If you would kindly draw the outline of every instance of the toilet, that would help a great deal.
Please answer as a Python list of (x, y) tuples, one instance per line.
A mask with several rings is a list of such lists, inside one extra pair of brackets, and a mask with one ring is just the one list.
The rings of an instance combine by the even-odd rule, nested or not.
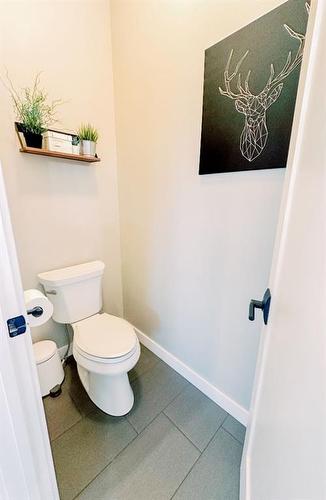
[(71, 325), (73, 332), (73, 355), (76, 361), (79, 377), (86, 391), (93, 402), (102, 410), (109, 415), (118, 416), (124, 415), (130, 411), (134, 402), (134, 395), (128, 379), (128, 373), (136, 364), (140, 355), (140, 344), (132, 324), (123, 319), (106, 313), (100, 313), (102, 306), (102, 280), (105, 266), (100, 260), (41, 273), (37, 276), (54, 308), (53, 319), (58, 323)]

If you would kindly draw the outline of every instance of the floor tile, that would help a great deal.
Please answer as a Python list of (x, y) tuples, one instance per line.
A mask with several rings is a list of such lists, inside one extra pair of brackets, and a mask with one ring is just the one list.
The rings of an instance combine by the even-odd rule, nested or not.
[(78, 496), (78, 500), (169, 500), (176, 489), (191, 468), (199, 455), (198, 451), (164, 415), (160, 414), (144, 431)]
[(240, 466), (242, 447), (238, 441), (236, 440), (222, 428), (217, 433), (197, 462), (176, 493), (173, 497), (173, 500), (239, 500), (239, 484)]
[(132, 383), (135, 399), (134, 407), (127, 416), (128, 420), (137, 431), (141, 432), (188, 384), (186, 380), (164, 363), (160, 361), (155, 367), (138, 378)]
[(98, 410), (91, 413), (57, 439), (52, 442), (52, 449), (58, 481), (61, 500), (71, 500), (137, 435), (125, 418), (111, 417)]
[(55, 439), (71, 427), (81, 420), (82, 417), (68, 393), (69, 392), (62, 391), (61, 395), (55, 398), (48, 396), (43, 399), (43, 403), (45, 411), (49, 435), (51, 440)]
[(158, 357), (144, 346), (141, 344), (141, 354), (139, 360), (134, 369), (129, 372), (129, 379), (131, 383), (138, 377), (142, 375), (152, 368), (160, 361)]
[(189, 385), (165, 410), (164, 412), (190, 440), (202, 451), (203, 451), (215, 433), (222, 424), (228, 414), (221, 408), (208, 398), (201, 392), (193, 386)]
[(246, 430), (245, 426), (244, 426), (235, 419), (230, 415), (229, 415), (223, 424), (223, 428), (226, 430), (236, 438), (239, 442), (243, 444), (244, 442)]

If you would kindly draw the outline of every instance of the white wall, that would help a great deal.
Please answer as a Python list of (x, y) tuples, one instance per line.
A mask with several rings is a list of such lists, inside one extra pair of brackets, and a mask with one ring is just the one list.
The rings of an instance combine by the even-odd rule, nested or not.
[(249, 407), (261, 322), (251, 323), (247, 319), (249, 299), (261, 297), (268, 283), (284, 170), (269, 170), (198, 177), (202, 101), (204, 49), (280, 4), (280, 0), (260, 1), (136, 0), (111, 0), (115, 96), (117, 123), (120, 205), (123, 260), (124, 307), (126, 317), (146, 334), (245, 409)]
[[(11, 78), (18, 88), (30, 85), (36, 73), (42, 71), (42, 83), (48, 89), (50, 98), (61, 98), (66, 102), (59, 110), (60, 123), (55, 125), (59, 128), (75, 128), (83, 121), (89, 121), (98, 127), (101, 137), (97, 149), (103, 161), (95, 166), (19, 154), (17, 141), (13, 127), (14, 117), (9, 95), (0, 83), (0, 157), (4, 172), (24, 287), (29, 288), (37, 286), (36, 276), (38, 272), (95, 259), (102, 259), (107, 265), (104, 288), (105, 310), (122, 315), (121, 275), (116, 168), (115, 137), (113, 105), (109, 7), (107, 0), (41, 1), (0, 1), (0, 8), (0, 72), (3, 77), (7, 68)], [(61, 345), (66, 343), (63, 327), (52, 322), (33, 331), (34, 339), (53, 338)]]

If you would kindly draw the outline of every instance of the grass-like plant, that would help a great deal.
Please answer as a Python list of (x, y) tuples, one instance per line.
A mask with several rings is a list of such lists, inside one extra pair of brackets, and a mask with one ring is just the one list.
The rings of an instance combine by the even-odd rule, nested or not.
[(91, 141), (97, 143), (99, 136), (97, 129), (95, 129), (92, 125), (88, 123), (89, 124), (82, 124), (79, 128), (77, 132), (78, 136), (80, 140), (86, 140)]
[(17, 119), (22, 125), (23, 131), (37, 134), (41, 134), (48, 129), (49, 126), (55, 122), (56, 107), (63, 102), (60, 100), (55, 100), (48, 104), (48, 96), (44, 89), (40, 88), (40, 74), (37, 74), (32, 87), (25, 87), (19, 93), (14, 87), (10, 79), (7, 74), (9, 86), (6, 86), (10, 93), (12, 98)]

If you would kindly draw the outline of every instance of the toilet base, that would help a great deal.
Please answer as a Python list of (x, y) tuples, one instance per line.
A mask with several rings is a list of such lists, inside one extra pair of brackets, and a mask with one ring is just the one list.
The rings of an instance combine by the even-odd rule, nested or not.
[(90, 372), (77, 363), (77, 368), (80, 379), (91, 400), (103, 411), (108, 414), (114, 416), (122, 416), (128, 413), (134, 405), (134, 395), (132, 391), (127, 373), (123, 373), (112, 375), (102, 374)]

